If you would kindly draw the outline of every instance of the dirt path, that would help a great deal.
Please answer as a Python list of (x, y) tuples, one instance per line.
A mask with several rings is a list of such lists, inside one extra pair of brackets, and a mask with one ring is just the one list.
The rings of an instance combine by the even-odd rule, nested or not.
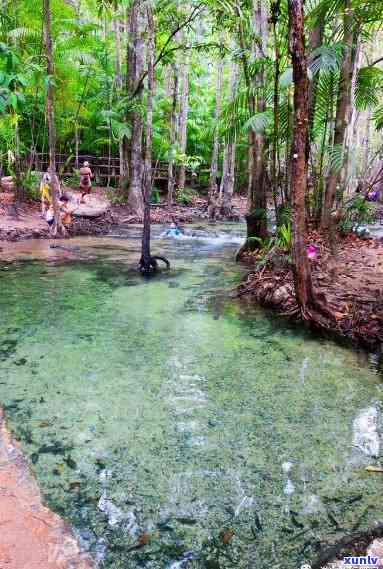
[(27, 464), (17, 444), (6, 430), (3, 412), (0, 411), (0, 569), (92, 569), (93, 565), (91, 559), (86, 555), (80, 552), (78, 544), (68, 527), (62, 519), (44, 506), (37, 484), (32, 477)]

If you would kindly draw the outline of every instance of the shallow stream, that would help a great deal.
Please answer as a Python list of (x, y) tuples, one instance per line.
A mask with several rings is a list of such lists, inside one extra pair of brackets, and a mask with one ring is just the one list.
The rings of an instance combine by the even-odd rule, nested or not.
[(299, 330), (263, 310), (230, 300), (226, 293), (240, 280), (239, 268), (231, 261), (241, 239), (241, 227), (227, 226), (194, 228), (194, 235), (180, 240), (160, 239), (161, 229), (154, 229), (153, 249), (171, 259), (172, 270), (145, 280), (134, 271), (140, 245), (138, 228), (121, 228), (108, 238), (82, 238), (56, 243), (65, 248), (50, 248), (47, 241), (29, 241), (5, 246), (1, 253), (0, 398), (11, 426), (30, 461), (48, 505), (70, 521), (84, 548), (91, 551), (102, 567), (164, 569), (274, 568), (295, 569), (315, 558), (323, 544), (383, 520), (382, 475), (367, 473), (364, 466), (380, 462), (383, 390), (381, 376), (366, 356)]

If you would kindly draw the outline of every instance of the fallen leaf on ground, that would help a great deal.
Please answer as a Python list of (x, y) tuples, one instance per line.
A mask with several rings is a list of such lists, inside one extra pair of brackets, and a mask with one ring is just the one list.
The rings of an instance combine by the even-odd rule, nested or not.
[(220, 534), (220, 538), (223, 544), (226, 545), (228, 544), (235, 534), (234, 530), (232, 529), (228, 529), (226, 530), (222, 530)]

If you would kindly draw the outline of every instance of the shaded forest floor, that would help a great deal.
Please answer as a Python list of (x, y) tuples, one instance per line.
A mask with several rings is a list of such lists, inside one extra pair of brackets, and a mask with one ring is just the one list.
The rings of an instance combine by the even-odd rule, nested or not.
[[(36, 201), (23, 202), (17, 209), (2, 206), (1, 193), (0, 195), (0, 240), (14, 241), (33, 238), (50, 238), (50, 230), (45, 220), (40, 217), (40, 203)], [(108, 233), (112, 225), (141, 223), (142, 219), (132, 213), (128, 205), (124, 204), (118, 205), (110, 203), (107, 213), (93, 218), (75, 217), (72, 222), (67, 228), (69, 236), (88, 235), (99, 235)], [(191, 223), (196, 220), (207, 219), (207, 199), (202, 197), (197, 199), (190, 205), (175, 204), (170, 207), (164, 202), (151, 207), (151, 221), (155, 224), (166, 224), (175, 220), (179, 223)], [(246, 198), (237, 196), (233, 199), (233, 218), (237, 220), (242, 219), (246, 212)], [(90, 197), (85, 198), (91, 203), (98, 200), (103, 201), (107, 200), (107, 189), (98, 187), (93, 189)], [(64, 188), (76, 198), (80, 198), (80, 193), (70, 188)]]
[[(307, 244), (314, 243), (318, 248), (318, 253), (315, 259), (311, 261), (314, 290), (323, 312), (308, 315), (308, 322), (320, 330), (355, 341), (370, 349), (377, 349), (383, 340), (383, 243), (377, 239), (363, 240), (352, 234), (338, 238), (334, 257), (325, 241), (319, 233), (313, 232), (307, 236)], [(250, 298), (264, 305), (275, 308), (284, 315), (295, 317), (299, 316), (294, 290), (292, 271), (286, 258), (282, 251), (274, 251), (265, 264), (251, 271), (244, 282), (239, 286), (236, 296), (244, 298)]]

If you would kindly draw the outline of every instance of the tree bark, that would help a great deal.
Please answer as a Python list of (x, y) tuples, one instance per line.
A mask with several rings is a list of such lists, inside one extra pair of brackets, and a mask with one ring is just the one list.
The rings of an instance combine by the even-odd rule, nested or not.
[[(267, 226), (267, 210), (266, 187), (265, 143), (263, 133), (256, 133), (251, 129), (249, 133), (250, 153), (251, 151), (250, 164), (251, 171), (249, 193), (249, 212), (247, 217), (248, 239), (254, 237), (263, 239), (268, 235)], [(253, 25), (255, 34), (260, 40), (260, 44), (255, 42), (253, 48), (255, 58), (260, 58), (264, 56), (267, 45), (268, 17), (266, 5), (262, 0), (253, 0)], [(255, 85), (261, 87), (257, 99), (251, 95), (249, 102), (249, 106), (250, 114), (265, 112), (266, 106), (262, 87), (265, 82), (265, 74), (262, 66), (255, 80)], [(252, 250), (260, 245), (257, 241), (247, 241)]]
[(149, 2), (146, 7), (148, 24), (147, 57), (147, 90), (145, 150), (144, 167), (142, 189), (142, 194), (144, 207), (142, 245), (142, 251), (140, 263), (140, 268), (143, 273), (150, 273), (152, 266), (150, 247), (150, 197), (152, 185), (152, 164), (153, 106), (154, 82), (154, 24), (153, 15)]
[[(236, 139), (232, 140), (228, 140), (225, 142), (223, 158), (222, 175), (219, 193), (220, 201), (220, 208), (219, 212), (221, 217), (231, 217), (233, 212), (232, 209), (232, 199), (234, 191), (235, 173)], [(229, 78), (229, 100), (233, 101), (235, 90), (237, 75), (237, 68), (235, 62), (231, 62)]]
[[(179, 150), (182, 156), (186, 154), (187, 144), (187, 126), (189, 106), (189, 68), (188, 55), (185, 54), (186, 62), (181, 64), (180, 83), (180, 102), (179, 125)], [(179, 168), (178, 175), (178, 189), (182, 191), (185, 187), (186, 175), (186, 167), (184, 163), (182, 163)]]
[(274, 79), (273, 102), (273, 128), (272, 151), (272, 163), (271, 172), (273, 197), (276, 219), (278, 219), (278, 203), (277, 199), (278, 193), (279, 173), (278, 169), (279, 161), (279, 122), (280, 124), (279, 113), (280, 85), (280, 63), (281, 57), (278, 34), (278, 23), (280, 15), (280, 0), (277, 0), (272, 3), (271, 10), (272, 12), (271, 19), (273, 30), (273, 36), (275, 53), (274, 68)]
[[(319, 73), (317, 73), (309, 83), (308, 103), (309, 115), (309, 128), (308, 147), (307, 151), (310, 152), (310, 146), (313, 141), (313, 131), (316, 102), (317, 88), (319, 77)], [(323, 18), (321, 16), (315, 23), (309, 34), (309, 53), (310, 55), (321, 46), (323, 42), (324, 26)]]
[(51, 191), (54, 214), (54, 222), (52, 228), (52, 234), (55, 236), (65, 236), (65, 229), (62, 223), (58, 201), (60, 194), (60, 187), (56, 169), (56, 134), (54, 120), (54, 91), (53, 87), (54, 75), (53, 48), (52, 31), (52, 20), (50, 0), (44, 0), (44, 29), (48, 82), (47, 89), (46, 108), (48, 131), (49, 159), (49, 170), (51, 178)]
[(153, 14), (150, 1), (146, 5), (146, 12), (148, 28), (147, 47), (147, 91), (146, 114), (145, 145), (144, 166), (142, 184), (142, 197), (144, 206), (143, 217), (142, 251), (139, 266), (142, 273), (147, 274), (158, 269), (158, 260), (163, 261), (169, 269), (170, 266), (169, 261), (163, 257), (152, 256), (150, 248), (150, 198), (152, 187), (152, 150), (153, 128), (153, 102), (155, 83), (155, 76), (154, 72), (155, 62), (155, 26)]
[[(132, 132), (130, 143), (130, 175), (129, 184), (128, 203), (134, 213), (142, 218), (144, 208), (142, 192), (142, 147), (143, 119), (139, 106), (142, 101), (142, 87), (136, 95), (135, 105), (135, 109), (129, 112)], [(127, 59), (128, 61), (128, 71), (127, 75), (128, 91), (131, 94), (135, 92), (144, 70), (144, 48), (142, 8), (139, 0), (135, 0), (131, 6), (129, 16), (129, 30), (128, 51)]]
[(221, 57), (217, 63), (216, 74), (216, 95), (214, 121), (214, 135), (210, 171), (208, 195), (208, 211), (210, 219), (215, 219), (217, 213), (218, 197), (218, 187), (217, 180), (219, 156), (220, 139), (219, 138), (219, 121), (221, 113), (222, 93), (222, 80), (224, 65), (223, 60)]
[(343, 166), (340, 175), (340, 183), (342, 188), (346, 189), (350, 194), (356, 186), (353, 187), (353, 180), (356, 180), (356, 170), (352, 168), (353, 163), (356, 166), (352, 150), (355, 146), (355, 142), (357, 138), (358, 130), (358, 121), (360, 114), (353, 103), (358, 74), (358, 70), (360, 66), (362, 55), (360, 36), (358, 28), (355, 28), (354, 32), (352, 50), (352, 75), (351, 86), (350, 103), (346, 119), (347, 123), (344, 146), (344, 155)]
[[(123, 83), (122, 76), (121, 64), (122, 59), (121, 40), (121, 22), (117, 13), (116, 13), (113, 20), (113, 24), (115, 41), (115, 78), (116, 90), (118, 94), (121, 92)], [(124, 142), (123, 137), (119, 139), (119, 164), (120, 186), (125, 178)]]
[[(306, 153), (307, 160), (311, 165), (310, 177), (311, 185), (313, 190), (314, 206), (311, 213), (319, 222), (322, 200), (322, 190), (323, 182), (319, 173), (320, 165), (320, 159), (314, 152), (314, 123), (317, 95), (317, 91), (320, 73), (316, 73), (309, 83), (308, 103), (309, 125), (307, 140)], [(309, 50), (309, 57), (312, 58), (312, 54), (322, 45), (324, 32), (324, 20), (321, 15), (315, 22), (313, 27), (310, 31), (308, 48)], [(306, 199), (306, 211), (308, 217), (310, 215), (310, 205), (309, 192), (307, 192)]]
[[(347, 119), (351, 101), (351, 91), (353, 68), (352, 51), (353, 37), (353, 14), (351, 6), (351, 0), (344, 0), (343, 39), (344, 50), (340, 73), (337, 102), (335, 125), (333, 146), (342, 148), (343, 160), (344, 158), (344, 152), (345, 136), (347, 124)], [(329, 172), (326, 187), (324, 206), (322, 217), (322, 226), (327, 229), (330, 225), (332, 212), (336, 195), (337, 187), (340, 177), (340, 173), (336, 165), (332, 165)]]
[(292, 244), (295, 290), (297, 301), (304, 315), (309, 306), (313, 304), (313, 293), (310, 267), (307, 256), (305, 242), (305, 198), (307, 182), (307, 173), (306, 150), (309, 117), (308, 110), (308, 91), (307, 60), (305, 51), (304, 28), (304, 19), (303, 0), (288, 0), (289, 20), (289, 50), (291, 55), (293, 66), (294, 92), (294, 120), (292, 152), (291, 192), (292, 210)]
[(167, 197), (168, 205), (172, 205), (174, 197), (175, 179), (175, 171), (174, 167), (175, 163), (174, 158), (178, 136), (178, 114), (179, 92), (179, 65), (175, 62), (173, 66), (173, 82), (172, 105), (170, 121), (170, 149), (168, 161), (168, 184)]

